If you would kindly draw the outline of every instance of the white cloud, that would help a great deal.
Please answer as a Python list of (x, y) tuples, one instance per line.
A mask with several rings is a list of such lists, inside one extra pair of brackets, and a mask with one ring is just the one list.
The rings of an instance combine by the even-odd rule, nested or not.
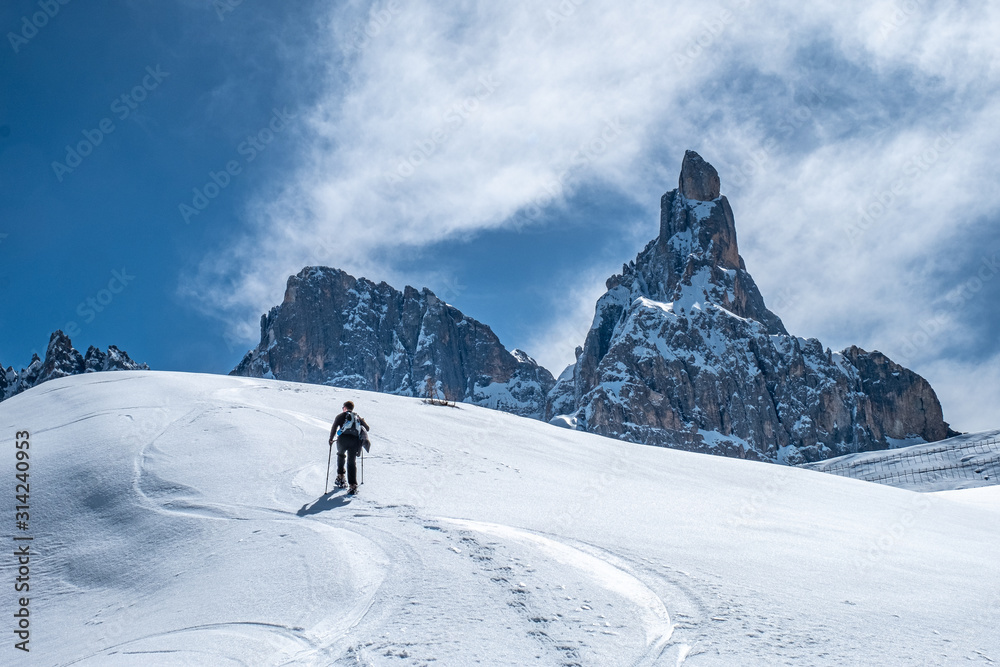
[(923, 373), (934, 388), (945, 409), (945, 419), (954, 429), (964, 432), (973, 432), (996, 429), (1000, 418), (1000, 353), (989, 359), (974, 363), (951, 360), (940, 360), (926, 365)]
[(537, 331), (523, 347), (543, 366), (547, 368), (557, 377), (567, 365), (575, 361), (574, 348), (583, 345), (594, 318), (596, 301), (606, 290), (605, 281), (614, 271), (614, 264), (609, 267), (592, 267), (573, 276), (572, 280), (560, 281), (561, 293), (550, 298), (553, 316), (548, 324)]
[[(650, 235), (655, 234), (659, 195), (674, 184), (684, 148), (694, 148), (718, 168), (735, 210), (743, 254), (764, 295), (793, 331), (838, 347), (851, 343), (899, 354), (909, 331), (938, 308), (941, 292), (930, 271), (940, 245), (970, 230), (971, 222), (1000, 209), (1000, 192), (994, 186), (1000, 145), (994, 36), (1000, 31), (1000, 8), (991, 3), (860, 1), (820, 5), (789, 1), (691, 3), (645, 1), (565, 0), (560, 3), (421, 2), (347, 6), (330, 15), (329, 41), (315, 47), (328, 55), (332, 66), (317, 105), (306, 114), (313, 141), (302, 146), (301, 168), (290, 176), (282, 197), (258, 205), (251, 234), (205, 262), (192, 287), (210, 307), (228, 312), (236, 321), (251, 322), (280, 295), (285, 278), (307, 264), (330, 264), (378, 278), (393, 276), (393, 267), (378, 265), (379, 249), (426, 245), (446, 237), (526, 222), (514, 214), (540, 206), (563, 206), (568, 193), (586, 183), (601, 182), (649, 207)], [(553, 347), (574, 330), (589, 327), (596, 279), (587, 278), (566, 315), (536, 337), (542, 358), (559, 358)], [(848, 230), (896, 184), (899, 193), (851, 237)], [(949, 131), (956, 139), (929, 159), (940, 133)], [(930, 352), (913, 358), (916, 371), (934, 359)], [(372, 37), (358, 38), (363, 25), (375, 26)]]

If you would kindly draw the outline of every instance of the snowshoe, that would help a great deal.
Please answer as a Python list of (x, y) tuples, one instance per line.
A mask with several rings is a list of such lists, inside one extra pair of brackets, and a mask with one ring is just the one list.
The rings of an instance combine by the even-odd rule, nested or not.
[(348, 493), (350, 495), (356, 495), (358, 492), (358, 484), (354, 484), (350, 486)]
[(335, 488), (341, 488), (339, 489), (347, 488), (348, 484), (346, 478), (343, 476), (337, 476), (335, 480), (335, 485), (334, 483)]

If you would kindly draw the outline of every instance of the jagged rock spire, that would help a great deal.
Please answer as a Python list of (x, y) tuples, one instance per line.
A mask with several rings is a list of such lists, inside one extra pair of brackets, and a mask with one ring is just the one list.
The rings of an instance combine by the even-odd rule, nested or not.
[(877, 353), (851, 348), (837, 355), (816, 340), (790, 336), (777, 315), (768, 310), (739, 253), (733, 213), (714, 168), (693, 151), (686, 152), (677, 188), (666, 193), (661, 200), (660, 235), (607, 283), (608, 290), (597, 302), (594, 321), (576, 363), (563, 372), (550, 395), (547, 416), (559, 422), (611, 437), (732, 456), (796, 463), (864, 450), (886, 448), (892, 440), (917, 436), (929, 442), (949, 435), (937, 397), (926, 380)]
[(688, 150), (685, 154), (679, 179), (679, 190), (684, 197), (689, 200), (706, 201), (711, 201), (720, 197), (721, 185), (719, 175), (715, 168), (701, 157), (698, 153)]
[(51, 333), (40, 380), (42, 382), (61, 377), (83, 373), (85, 369), (84, 358), (73, 346), (70, 337), (60, 330)]
[[(740, 255), (733, 212), (727, 198), (719, 193), (719, 177), (714, 167), (692, 151), (687, 151), (683, 160), (678, 188), (667, 192), (661, 199), (660, 230), (654, 245), (641, 253), (635, 262), (636, 272), (644, 277), (639, 284), (643, 296), (657, 301), (670, 303), (693, 298), (701, 302), (716, 304), (741, 317), (752, 319), (765, 325), (771, 334), (787, 334), (778, 316), (768, 310)], [(650, 289), (658, 284), (664, 289)]]
[(59, 329), (51, 334), (44, 361), (34, 354), (28, 367), (18, 372), (9, 366), (5, 371), (0, 367), (0, 401), (45, 382), (57, 378), (85, 373), (118, 370), (150, 370), (147, 364), (134, 362), (127, 353), (112, 345), (106, 355), (93, 346), (89, 348), (85, 357), (73, 347), (71, 339)]

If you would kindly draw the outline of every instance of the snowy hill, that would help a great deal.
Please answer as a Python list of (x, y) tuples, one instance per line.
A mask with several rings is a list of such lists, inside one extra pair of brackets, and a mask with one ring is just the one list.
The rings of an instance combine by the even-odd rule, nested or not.
[(801, 466), (814, 470), (898, 487), (915, 491), (927, 492), (966, 489), (1000, 484), (1000, 430), (995, 430), (961, 435), (932, 443), (923, 443), (895, 449), (852, 454)]
[[(57, 378), (0, 404), (0, 425), (9, 443), (17, 431), (30, 431), (30, 532), (31, 537), (30, 655), (4, 645), (2, 664), (57, 665), (700, 665), (991, 664), (999, 659), (1000, 549), (996, 496), (967, 503), (806, 470), (626, 443), (470, 405), (433, 406), (408, 398), (311, 385), (222, 376), (139, 371)], [(330, 420), (349, 397), (372, 426), (373, 447), (360, 497), (322, 497)], [(6, 447), (7, 486), (0, 511), (13, 520), (14, 447)], [(0, 576), (10, 585), (17, 575), (12, 557), (0, 558)], [(12, 631), (13, 594), (8, 592), (3, 613)]]

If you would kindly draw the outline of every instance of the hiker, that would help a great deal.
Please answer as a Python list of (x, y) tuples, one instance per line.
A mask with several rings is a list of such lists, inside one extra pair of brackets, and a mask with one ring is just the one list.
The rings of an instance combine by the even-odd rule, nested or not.
[[(354, 402), (347, 401), (343, 404), (342, 411), (334, 420), (329, 441), (331, 448), (336, 437), (338, 449), (336, 487), (343, 488), (349, 486), (349, 494), (356, 494), (358, 489), (356, 457), (360, 454), (363, 439), (367, 436), (368, 426), (364, 419), (354, 412)], [(347, 479), (345, 481), (345, 458)]]

